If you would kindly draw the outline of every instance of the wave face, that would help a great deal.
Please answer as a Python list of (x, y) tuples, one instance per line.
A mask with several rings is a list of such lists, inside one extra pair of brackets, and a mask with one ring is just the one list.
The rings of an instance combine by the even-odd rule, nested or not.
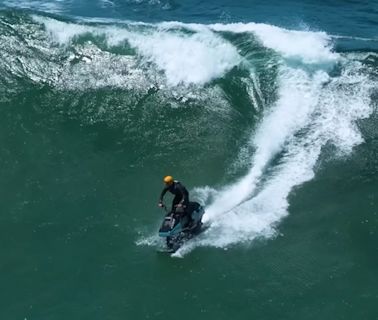
[[(125, 127), (125, 132), (135, 134), (136, 145), (148, 144), (144, 138), (155, 136), (154, 143), (168, 152), (176, 150), (172, 145), (179, 141), (188, 144), (199, 143), (195, 160), (197, 166), (212, 154), (221, 155), (236, 146), (239, 151), (229, 164), (221, 185), (193, 188), (191, 198), (200, 199), (207, 207), (205, 219), (208, 228), (206, 232), (180, 249), (175, 255), (182, 255), (199, 246), (212, 246), (222, 248), (260, 238), (275, 237), (278, 223), (289, 214), (288, 197), (294, 188), (314, 178), (317, 165), (325, 147), (333, 150), (333, 157), (347, 157), (355, 147), (364, 141), (359, 123), (373, 114), (376, 107), (373, 96), (377, 94), (377, 69), (378, 55), (374, 52), (336, 52), (333, 45), (334, 39), (325, 32), (296, 31), (265, 24), (247, 23), (225, 24), (186, 24), (178, 22), (166, 22), (153, 24), (129, 22), (112, 23), (61, 21), (40, 15), (12, 14), (5, 12), (0, 17), (0, 43), (1, 101), (9, 101), (14, 95), (30, 86), (47, 88), (50, 96), (60, 96), (51, 108), (87, 123), (105, 122), (112, 125)], [(158, 119), (152, 106), (160, 105), (159, 114), (168, 108), (182, 111), (190, 119), (177, 122), (177, 118), (166, 124), (169, 128), (159, 132), (155, 124), (164, 124), (164, 119)], [(110, 97), (99, 102), (88, 94), (106, 90)], [(87, 101), (83, 109), (78, 110), (77, 103), (81, 98)], [(156, 238), (143, 238), (138, 243), (155, 243)], [(184, 134), (176, 138), (173, 131), (179, 128)], [(226, 141), (221, 150), (219, 140)], [(137, 140), (142, 131), (144, 136)]]

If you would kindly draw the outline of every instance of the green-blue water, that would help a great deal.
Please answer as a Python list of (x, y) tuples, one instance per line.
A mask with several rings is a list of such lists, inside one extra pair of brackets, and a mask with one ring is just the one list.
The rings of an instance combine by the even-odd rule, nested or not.
[[(110, 1), (0, 1), (0, 320), (141, 319), (376, 319), (378, 314), (378, 156), (378, 70), (378, 5), (367, 1), (305, 2), (283, 1), (256, 2), (242, 1)], [(206, 205), (205, 232), (187, 243), (174, 256), (160, 252), (164, 245), (157, 232), (164, 213), (156, 206), (163, 178), (167, 173), (181, 180), (189, 190), (191, 198)]]

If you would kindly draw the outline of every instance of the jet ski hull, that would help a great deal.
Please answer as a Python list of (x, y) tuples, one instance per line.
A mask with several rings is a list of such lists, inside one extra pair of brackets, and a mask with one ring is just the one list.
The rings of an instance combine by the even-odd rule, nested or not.
[(196, 202), (190, 202), (187, 209), (192, 219), (192, 223), (188, 226), (189, 220), (187, 215), (183, 216), (174, 212), (171, 212), (166, 215), (159, 230), (159, 236), (165, 238), (167, 247), (171, 251), (176, 251), (183, 243), (191, 238), (200, 232), (202, 227), (202, 218), (205, 212), (203, 207)]

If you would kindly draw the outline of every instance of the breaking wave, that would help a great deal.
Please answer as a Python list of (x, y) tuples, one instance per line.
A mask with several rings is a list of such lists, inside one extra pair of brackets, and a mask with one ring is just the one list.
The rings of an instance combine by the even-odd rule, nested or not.
[[(241, 148), (242, 155), (233, 161), (240, 161), (243, 173), (231, 183), (217, 188), (211, 186), (194, 188), (192, 198), (201, 199), (206, 206), (205, 221), (209, 228), (198, 238), (187, 243), (175, 255), (181, 256), (198, 246), (224, 247), (262, 237), (269, 238), (276, 234), (277, 225), (289, 212), (288, 196), (293, 189), (314, 177), (316, 165), (324, 147), (330, 144), (334, 146), (336, 156), (349, 154), (355, 146), (364, 141), (357, 122), (370, 116), (374, 110), (372, 95), (378, 89), (374, 75), (378, 58), (374, 52), (361, 54), (336, 52), (333, 48), (333, 38), (324, 32), (289, 30), (265, 24), (247, 23), (203, 25), (171, 22), (153, 24), (129, 22), (113, 23), (62, 21), (38, 15), (20, 15), (16, 17), (3, 15), (0, 20), (2, 32), (0, 70), (4, 75), (0, 88), (6, 98), (8, 88), (21, 78), (35, 84), (47, 85), (55, 90), (76, 92), (104, 88), (115, 88), (132, 92), (131, 106), (140, 106), (148, 96), (155, 96), (155, 103), (167, 103), (178, 108), (202, 104), (207, 111), (202, 114), (201, 127), (208, 120), (209, 114), (222, 114), (222, 127), (226, 127), (227, 116), (239, 109), (232, 101), (241, 98), (253, 111), (253, 123), (246, 127), (247, 138)], [(104, 108), (90, 115), (91, 121), (104, 120)], [(152, 237), (140, 239), (139, 244), (155, 244)], [(229, 86), (238, 86), (238, 93), (229, 92)], [(112, 120), (117, 109), (109, 109)], [(192, 136), (187, 135), (188, 143)]]

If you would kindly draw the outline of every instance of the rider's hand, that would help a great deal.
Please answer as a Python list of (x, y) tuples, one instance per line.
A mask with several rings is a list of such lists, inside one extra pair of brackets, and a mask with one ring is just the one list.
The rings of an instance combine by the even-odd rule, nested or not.
[(177, 205), (178, 209), (179, 208), (184, 206), (180, 203), (178, 204)]
[(164, 206), (163, 203), (159, 202), (158, 205), (159, 207), (163, 207)]

